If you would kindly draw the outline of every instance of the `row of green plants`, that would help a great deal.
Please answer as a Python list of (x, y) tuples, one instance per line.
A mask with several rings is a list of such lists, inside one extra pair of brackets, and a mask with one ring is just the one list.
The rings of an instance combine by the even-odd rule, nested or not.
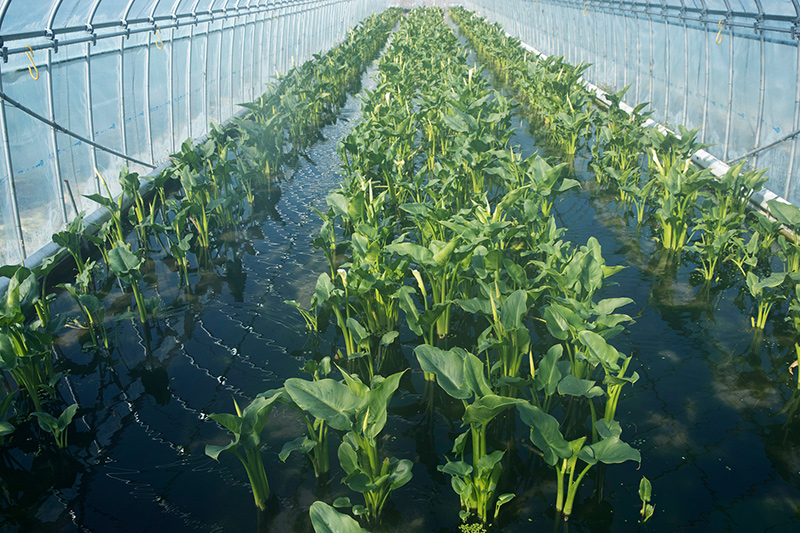
[[(225, 252), (225, 232), (246, 230), (254, 211), (270, 201), (275, 182), (283, 177), (283, 169), (293, 164), (320, 135), (319, 129), (336, 119), (336, 111), (344, 104), (348, 93), (358, 89), (362, 73), (381, 50), (402, 12), (396, 8), (370, 17), (353, 29), (339, 46), (296, 67), (283, 76), (256, 102), (244, 104), (249, 114), (224, 126), (211, 124), (207, 141), (195, 146), (190, 138), (172, 158), (173, 165), (154, 177), (142, 177), (124, 167), (119, 176), (120, 195), (115, 196), (101, 174), (97, 176), (106, 193), (86, 196), (107, 211), (107, 221), (98, 227), (86, 227), (83, 212), (52, 239), (70, 255), (75, 269), (74, 281), (54, 285), (47, 280), (57, 263), (54, 255), (32, 269), (17, 264), (0, 267), (0, 276), (10, 278), (9, 286), (0, 300), (0, 366), (2, 385), (0, 404), (0, 444), (5, 444), (23, 424), (36, 434), (33, 418), (38, 420), (40, 447), (52, 446), (41, 435), (48, 432), (59, 449), (67, 448), (70, 423), (80, 409), (76, 403), (67, 406), (60, 392), (61, 375), (53, 346), (66, 327), (77, 329), (85, 350), (108, 355), (113, 349), (107, 328), (110, 323), (136, 317), (145, 327), (158, 317), (159, 299), (144, 297), (149, 256), (159, 252), (168, 255), (186, 290), (190, 291), (189, 275), (212, 267)], [(50, 307), (60, 290), (71, 295), (79, 316), (51, 316)], [(132, 302), (126, 312), (112, 316), (104, 299), (116, 286)], [(149, 193), (143, 193), (143, 179), (150, 182)]]
[[(345, 484), (363, 497), (363, 504), (344, 499), (312, 505), (312, 515), (334, 517), (342, 531), (361, 531), (359, 524), (334, 509), (349, 509), (368, 523), (376, 524), (391, 493), (411, 481), (411, 463), (382, 451), (389, 403), (408, 367), (399, 343), (400, 336), (411, 336), (416, 370), (425, 376), (429, 417), (456, 417), (463, 429), (446, 445), (452, 449), (439, 466), (460, 500), (464, 528), (481, 527), (498, 520), (501, 508), (516, 496), (509, 489), (508, 454), (519, 452), (500, 445), (496, 434), (519, 423), (527, 426), (535, 460), (549, 466), (557, 485), (554, 506), (561, 517), (569, 519), (583, 481), (599, 465), (641, 461), (639, 452), (624, 442), (616, 412), (623, 389), (639, 378), (630, 368), (632, 359), (609, 344), (632, 319), (618, 309), (633, 302), (627, 298), (601, 298), (606, 279), (622, 268), (605, 264), (599, 243), (591, 237), (584, 246), (567, 242), (553, 215), (558, 196), (579, 184), (568, 176), (567, 164), (552, 165), (537, 155), (524, 159), (511, 143), (514, 105), (500, 92), (491, 89), (479, 70), (467, 64), (467, 54), (437, 8), (413, 10), (406, 18), (380, 61), (377, 87), (363, 96), (362, 120), (340, 145), (344, 174), (340, 186), (329, 193), (316, 246), (327, 256), (329, 270), (320, 274), (309, 308), (287, 301), (301, 312), (312, 335), (320, 335), (330, 323), (336, 329), (336, 354), (305, 365), (310, 379), (289, 378), (281, 389), (264, 392), (242, 411), (212, 415), (236, 436), (227, 447), (208, 446), (207, 453), (215, 457), (224, 449), (237, 453), (249, 474), (258, 507), (263, 507), (267, 484), (262, 459), (247, 455), (260, 447), (259, 436), (276, 401), (296, 410), (308, 431), (285, 445), (279, 457), (295, 451), (305, 452), (321, 479), (329, 469), (330, 434), (339, 436), (337, 455)], [(649, 506), (649, 483), (641, 485)]]
[[(518, 99), (533, 130), (545, 143), (567, 156), (588, 148), (596, 188), (608, 197), (613, 195), (622, 214), (628, 215), (638, 228), (651, 227), (667, 261), (674, 262), (684, 257), (696, 263), (702, 291), (707, 294), (741, 284), (742, 292), (750, 298), (752, 313), (751, 324), (758, 344), (769, 317), (776, 307), (800, 336), (800, 242), (800, 208), (774, 199), (768, 202), (769, 213), (748, 209), (753, 194), (761, 190), (766, 181), (765, 170), (746, 170), (746, 160), (731, 166), (724, 176), (716, 178), (710, 170), (696, 167), (691, 160), (694, 153), (710, 145), (697, 142), (698, 131), (678, 126), (678, 134), (643, 126), (649, 115), (644, 110), (648, 104), (638, 104), (631, 115), (619, 107), (627, 88), (607, 96), (607, 103), (600, 102), (588, 93), (579, 78), (589, 65), (570, 65), (561, 58), (540, 59), (524, 49), (518, 39), (507, 36), (501, 26), (493, 24), (457, 6), (451, 10), (454, 19), (481, 59)], [(796, 354), (800, 358), (800, 344), (796, 344)]]

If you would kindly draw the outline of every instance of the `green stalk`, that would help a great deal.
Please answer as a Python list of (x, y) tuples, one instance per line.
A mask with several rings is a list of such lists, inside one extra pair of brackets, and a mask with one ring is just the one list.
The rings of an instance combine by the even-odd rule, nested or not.
[(571, 514), (572, 509), (576, 495), (582, 480), (591, 467), (593, 465), (587, 465), (582, 471), (573, 483), (574, 467), (570, 473), (569, 486), (563, 514), (566, 521)]
[(270, 492), (266, 473), (263, 464), (261, 454), (259, 449), (245, 449), (245, 457), (241, 456), (238, 451), (235, 453), (245, 468), (250, 482), (254, 498), (255, 504), (259, 510), (264, 511), (266, 508), (266, 503), (270, 496)]
[(147, 311), (142, 293), (137, 280), (133, 280), (131, 287), (133, 291), (136, 302), (139, 315), (140, 319), (143, 324), (147, 322)]
[(565, 470), (567, 466), (568, 459), (563, 459), (561, 468), (557, 468), (557, 494), (556, 509), (558, 513), (562, 512), (564, 505), (564, 478)]

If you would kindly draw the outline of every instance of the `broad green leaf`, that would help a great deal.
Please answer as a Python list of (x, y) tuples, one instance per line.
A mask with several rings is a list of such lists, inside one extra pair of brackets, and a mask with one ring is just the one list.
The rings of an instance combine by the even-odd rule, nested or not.
[(647, 478), (643, 476), (639, 486), (639, 493), (640, 499), (644, 502), (650, 502), (652, 494), (652, 487), (651, 483)]
[(474, 313), (481, 314), (485, 316), (492, 316), (491, 304), (489, 300), (477, 297), (478, 298), (474, 298), (463, 300), (456, 300), (456, 302), (462, 309), (468, 313)]
[(499, 508), (506, 503), (507, 503), (515, 498), (515, 494), (511, 493), (504, 493), (497, 498), (495, 509), (495, 517), (499, 511)]
[(358, 376), (349, 373), (343, 369), (337, 364), (337, 367), (344, 378), (344, 383), (352, 393), (359, 397), (363, 402), (367, 397), (370, 388), (362, 382)]
[(335, 289), (330, 277), (327, 273), (322, 273), (318, 278), (315, 289), (315, 293), (318, 303), (322, 304), (328, 301)]
[(545, 308), (544, 313), (545, 322), (549, 333), (555, 338), (559, 340), (566, 340), (569, 335), (569, 325), (566, 319), (551, 305)]
[(536, 381), (540, 388), (544, 390), (547, 396), (553, 395), (556, 391), (558, 385), (562, 378), (562, 373), (557, 365), (563, 354), (563, 346), (559, 345), (553, 345), (539, 363), (539, 367), (536, 373)]
[(608, 422), (604, 419), (601, 419), (596, 422), (595, 427), (599, 436), (604, 439), (610, 437), (620, 437), (622, 431), (621, 426), (619, 422), (615, 420)]
[(123, 277), (127, 277), (133, 272), (138, 272), (142, 261), (138, 256), (131, 252), (125, 243), (118, 241), (108, 253), (109, 267), (116, 275)]
[(767, 202), (771, 214), (780, 222), (795, 230), (800, 229), (800, 210), (797, 206), (777, 200), (771, 200)]
[(477, 424), (482, 425), (487, 423), (507, 409), (515, 405), (523, 402), (523, 400), (490, 394), (479, 398), (473, 403), (467, 406), (462, 419), (465, 424)]
[(579, 332), (579, 338), (584, 345), (588, 348), (587, 358), (594, 366), (599, 362), (604, 368), (608, 368), (617, 371), (619, 368), (618, 361), (622, 355), (613, 346), (609, 345), (603, 337), (589, 330)]
[(448, 262), (458, 242), (459, 238), (454, 238), (443, 246), (439, 247), (438, 241), (431, 242), (431, 248), (433, 252), (432, 258), (435, 265), (441, 267)]
[(7, 371), (15, 369), (20, 362), (20, 360), (8, 335), (0, 334), (0, 370)]
[(369, 334), (365, 328), (354, 318), (351, 317), (346, 320), (346, 326), (349, 331), (353, 334), (353, 338), (359, 346), (369, 339)]
[(453, 462), (449, 462), (444, 465), (440, 465), (436, 468), (442, 472), (450, 475), (457, 476), (464, 478), (471, 474), (473, 470), (473, 467), (467, 463), (462, 461), (457, 461)]
[(447, 351), (428, 345), (420, 345), (413, 350), (423, 371), (435, 374), (438, 383), (452, 398), (465, 400), (472, 397), (473, 393), (465, 378), (463, 358), (453, 351)]
[(315, 418), (323, 420), (332, 428), (346, 432), (352, 428), (352, 421), (356, 411), (363, 401), (343, 383), (327, 378), (316, 381), (309, 381), (297, 378), (288, 378), (285, 383), (286, 390), (294, 402), (302, 409), (309, 412)]
[(279, 459), (283, 462), (285, 462), (289, 455), (293, 452), (297, 451), (301, 453), (306, 454), (313, 450), (317, 443), (305, 436), (301, 436), (286, 443), (284, 445), (279, 453)]
[(0, 421), (0, 437), (3, 437), (10, 434), (14, 432), (15, 428), (13, 425), (8, 422), (4, 421)]
[(450, 128), (460, 133), (469, 133), (469, 128), (467, 124), (464, 119), (457, 115), (445, 115), (443, 118), (443, 122)]
[(527, 291), (519, 289), (510, 295), (503, 304), (501, 311), (501, 323), (506, 330), (518, 329), (521, 325), (521, 318), (527, 311)]
[(57, 423), (57, 427), (59, 431), (64, 431), (71, 422), (74, 417), (76, 413), (78, 408), (78, 404), (76, 403), (67, 407), (58, 418)]
[(394, 470), (389, 477), (389, 482), (390, 490), (394, 490), (403, 486), (409, 482), (412, 478), (412, 471), (413, 463), (407, 459), (402, 459), (396, 463)]
[(619, 298), (610, 298), (604, 299), (595, 304), (595, 312), (599, 315), (607, 315), (612, 313), (620, 307), (633, 303), (632, 299), (625, 297)]
[(332, 507), (321, 501), (316, 501), (311, 505), (310, 512), (311, 521), (314, 528), (315, 533), (370, 533), (364, 529), (351, 517), (340, 513)]
[(390, 253), (394, 253), (402, 256), (406, 256), (418, 264), (423, 265), (429, 265), (433, 263), (433, 254), (429, 249), (414, 243), (406, 242), (402, 243), (391, 244), (386, 247), (386, 250)]
[(487, 382), (484, 374), (485, 370), (485, 366), (479, 358), (472, 354), (464, 352), (463, 356), (464, 376), (470, 389), (474, 392), (477, 398), (493, 394), (492, 390)]
[(340, 464), (340, 465), (346, 474), (350, 475), (360, 470), (358, 462), (358, 458), (356, 450), (347, 442), (342, 442), (338, 450), (337, 454)]
[(238, 445), (238, 436), (228, 444), (224, 446), (214, 445), (206, 445), (205, 450), (205, 454), (215, 460), (219, 461), (219, 455), (224, 452), (228, 451), (235, 450)]
[(641, 457), (639, 451), (633, 448), (616, 437), (602, 439), (602, 440), (596, 443), (582, 448), (577, 456), (588, 464), (595, 464), (599, 462), (606, 464), (616, 464), (631, 461), (641, 462)]
[(559, 429), (559, 422), (552, 416), (546, 413), (537, 407), (525, 402), (517, 405), (517, 409), (523, 422), (531, 428), (530, 435), (532, 443), (543, 452), (545, 461), (551, 466), (555, 465), (559, 458), (567, 458), (573, 455), (572, 449), (569, 443), (564, 438)]
[(480, 458), (475, 466), (476, 477), (481, 477), (492, 472), (502, 459), (504, 455), (505, 451), (497, 450)]
[(421, 336), (423, 334), (423, 330), (419, 323), (420, 317), (419, 313), (413, 299), (414, 290), (410, 287), (405, 285), (396, 292), (400, 308), (404, 311), (409, 328), (414, 333)]
[(336, 508), (348, 508), (352, 507), (352, 504), (349, 498), (350, 497), (340, 497), (335, 500), (334, 499), (333, 506)]
[(39, 425), (41, 429), (50, 433), (54, 433), (57, 429), (57, 419), (53, 416), (48, 413), (40, 412), (33, 412), (32, 415), (36, 416), (38, 420)]
[(401, 371), (383, 379), (375, 386), (375, 381), (381, 376), (377, 376), (373, 382), (373, 386), (368, 393), (365, 401), (358, 410), (356, 417), (356, 424), (358, 428), (366, 428), (361, 430), (364, 435), (372, 442), (382, 430), (386, 423), (388, 405), (391, 398), (397, 389), (401, 378), (405, 371)]
[(233, 414), (227, 413), (216, 413), (209, 415), (209, 418), (220, 424), (235, 435), (239, 435), (241, 432), (243, 419)]
[(596, 385), (595, 381), (580, 379), (570, 374), (563, 379), (559, 384), (557, 389), (559, 394), (573, 396), (591, 398), (604, 395), (603, 389)]

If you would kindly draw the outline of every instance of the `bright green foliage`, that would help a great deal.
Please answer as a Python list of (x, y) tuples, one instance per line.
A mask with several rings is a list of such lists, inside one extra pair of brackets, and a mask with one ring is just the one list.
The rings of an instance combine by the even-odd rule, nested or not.
[[(451, 397), (462, 400), (464, 407), (462, 422), (470, 429), (457, 438), (452, 452), (461, 459), (441, 466), (439, 470), (452, 476), (452, 488), (459, 495), (464, 512), (462, 519), (474, 513), (481, 522), (487, 523), (496, 518), (500, 507), (513, 498), (513, 494), (496, 495), (497, 484), (502, 468), (500, 461), (504, 455), (503, 451), (488, 452), (486, 431), (489, 424), (494, 418), (523, 401), (494, 394), (487, 380), (485, 365), (475, 356), (459, 348), (446, 351), (427, 345), (421, 345), (414, 350), (423, 371), (434, 375), (438, 384)], [(467, 438), (471, 438), (472, 464), (464, 461)]]
[(285, 461), (289, 454), (295, 451), (307, 454), (311, 460), (317, 478), (328, 473), (330, 466), (328, 446), (328, 426), (340, 430), (348, 429), (349, 415), (358, 403), (358, 398), (347, 394), (345, 385), (325, 377), (331, 372), (331, 362), (328, 356), (318, 363), (312, 360), (303, 369), (312, 375), (313, 380), (309, 381), (297, 378), (291, 378), (285, 381), (283, 390), (269, 392), (264, 394), (267, 398), (273, 394), (280, 394), (279, 401), (295, 409), (301, 413), (307, 429), (307, 435), (299, 437), (285, 444), (279, 454), (280, 460)]
[(78, 408), (78, 404), (72, 404), (63, 411), (58, 418), (53, 416), (48, 413), (40, 412), (33, 412), (32, 415), (37, 417), (40, 427), (45, 431), (52, 434), (58, 447), (63, 449), (67, 447), (68, 428)]
[(42, 412), (42, 394), (51, 393), (60, 376), (54, 370), (52, 353), (53, 331), (61, 326), (53, 322), (43, 323), (41, 319), (26, 324), (27, 317), (35, 313), (41, 316), (50, 315), (39, 309), (42, 304), (39, 281), (31, 270), (21, 266), (5, 266), (0, 268), (0, 276), (9, 277), (9, 285), (0, 299), (0, 369), (9, 373), (19, 388), (25, 390), (33, 405), (32, 411)]
[(747, 273), (745, 280), (747, 288), (756, 305), (756, 316), (751, 318), (751, 324), (754, 329), (759, 331), (764, 329), (769, 314), (772, 308), (775, 304), (784, 298), (776, 289), (783, 284), (786, 278), (786, 273), (774, 273), (765, 278), (761, 278), (752, 271)]
[(655, 505), (650, 504), (651, 499), (652, 487), (651, 483), (647, 478), (643, 476), (640, 482), (639, 489), (639, 496), (642, 502), (642, 509), (640, 510), (641, 520), (642, 523), (646, 522), (654, 515)]
[(310, 516), (315, 533), (369, 533), (368, 531), (360, 527), (357, 522), (350, 517), (346, 515), (341, 514), (332, 507), (321, 501), (316, 501), (311, 505), (310, 512)]
[(158, 300), (156, 297), (145, 300), (139, 283), (142, 278), (141, 270), (144, 260), (139, 253), (135, 253), (131, 251), (129, 245), (122, 241), (117, 241), (108, 254), (108, 267), (117, 277), (121, 282), (129, 286), (133, 292), (137, 307), (139, 317), (142, 323), (146, 323), (149, 315), (157, 309), (158, 305)]
[(340, 369), (344, 377), (347, 391), (339, 386), (332, 398), (338, 408), (329, 414), (341, 424), (337, 429), (348, 429), (338, 450), (339, 463), (346, 475), (343, 481), (351, 489), (364, 495), (365, 506), (354, 505), (354, 512), (358, 515), (365, 514), (370, 521), (377, 521), (391, 492), (407, 484), (412, 478), (412, 463), (407, 459), (385, 457), (381, 460), (379, 456), (377, 438), (386, 424), (388, 403), (398, 386), (403, 372), (396, 373), (386, 378), (375, 376), (368, 387), (359, 378)]
[(236, 414), (221, 413), (208, 415), (235, 436), (228, 445), (206, 445), (205, 452), (211, 459), (219, 460), (219, 455), (224, 452), (233, 453), (239, 460), (245, 468), (252, 490), (256, 507), (263, 511), (270, 496), (269, 485), (261, 454), (261, 434), (277, 397), (273, 396), (269, 398), (260, 396), (255, 399), (242, 411), (234, 399)]

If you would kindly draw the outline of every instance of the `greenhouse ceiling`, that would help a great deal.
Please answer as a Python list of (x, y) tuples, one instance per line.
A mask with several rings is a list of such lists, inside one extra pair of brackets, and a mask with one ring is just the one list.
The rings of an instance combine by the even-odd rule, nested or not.
[[(150, 31), (178, 26), (182, 24), (207, 21), (259, 12), (277, 7), (307, 3), (285, 0), (70, 0), (59, 0), (31, 2), (27, 0), (5, 0), (0, 9), (0, 37), (5, 53), (22, 52), (28, 48), (22, 46), (20, 51), (8, 46), (16, 41), (35, 39), (44, 39), (64, 44), (91, 41), (99, 37), (109, 37), (135, 31)], [(48, 47), (40, 44), (39, 49)]]

